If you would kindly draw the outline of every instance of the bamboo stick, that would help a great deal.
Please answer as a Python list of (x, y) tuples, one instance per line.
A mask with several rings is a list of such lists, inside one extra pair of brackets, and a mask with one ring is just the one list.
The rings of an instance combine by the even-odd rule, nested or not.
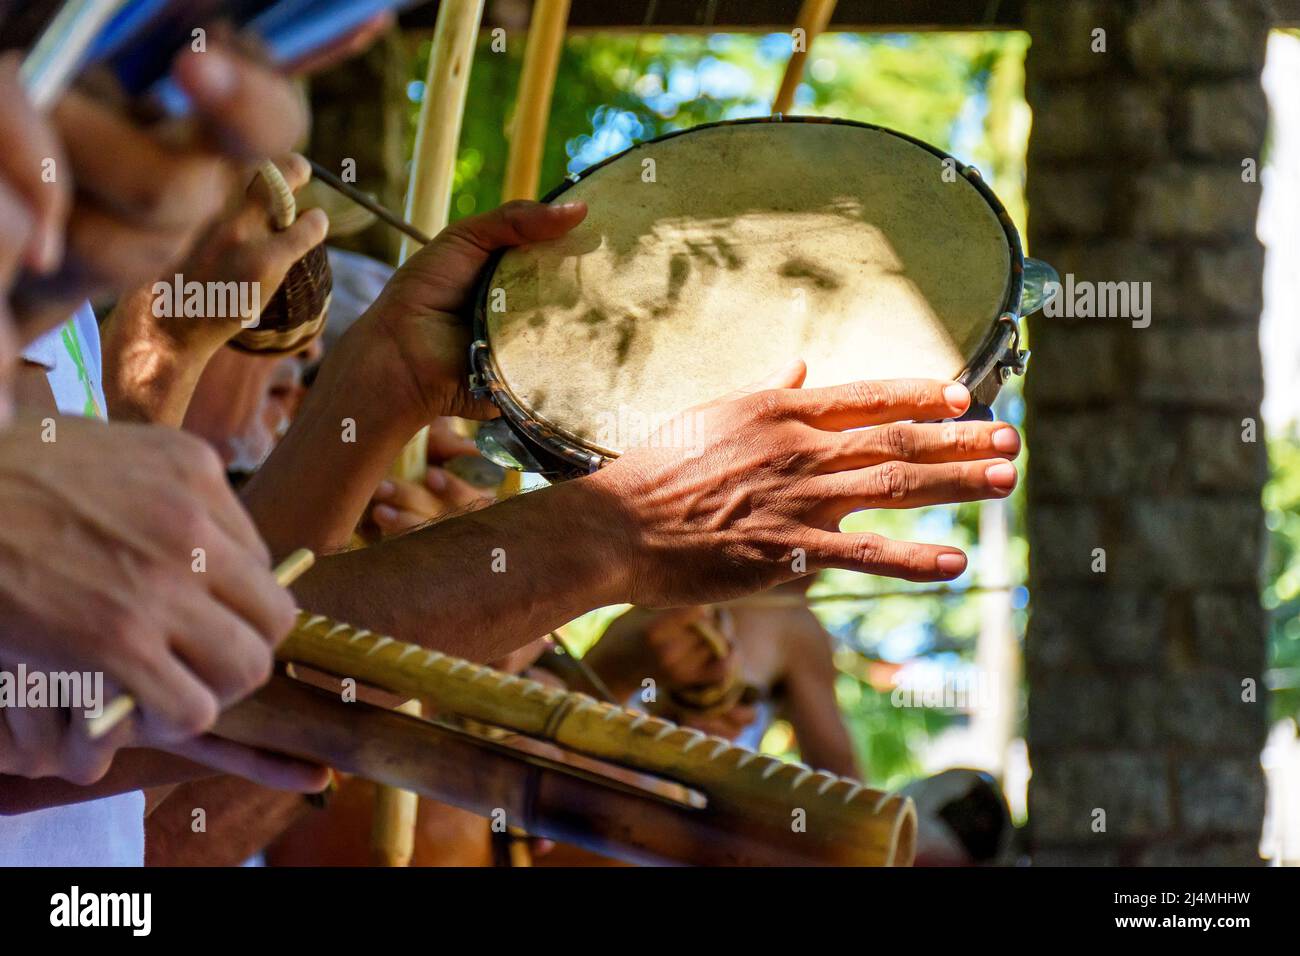
[[(502, 195), (502, 200), (537, 199), (551, 105), (571, 0), (536, 0), (532, 10), (514, 113), (511, 125)], [(506, 473), (498, 492), (498, 499), (510, 497), (520, 490), (521, 474), (512, 470)]]
[(773, 114), (785, 114), (791, 109), (796, 90), (802, 79), (806, 59), (817, 36), (826, 30), (835, 8), (836, 0), (804, 0), (796, 22), (796, 28), (804, 30), (802, 48), (793, 50), (772, 108)]
[[(406, 203), (406, 220), (426, 235), (435, 236), (448, 224), (455, 167), (472, 63), (485, 0), (444, 0), (439, 8), (419, 115)], [(408, 238), (401, 245), (400, 260), (404, 262), (419, 246)]]
[(537, 198), (550, 109), (571, 0), (535, 0), (530, 21), (519, 87), (511, 129), (502, 201)]
[[(419, 116), (406, 201), (406, 220), (426, 236), (436, 236), (449, 222), (455, 167), (473, 59), (485, 0), (444, 0), (439, 7)], [(371, 843), (377, 857), (394, 865), (408, 865), (413, 851), (419, 798), (415, 792), (378, 787)], [(427, 425), (408, 441), (391, 468), (390, 475), (404, 481), (422, 482), (428, 466), (428, 430)], [(411, 237), (405, 235), (400, 248), (399, 265), (419, 247)]]
[[(404, 219), (425, 235), (436, 236), (448, 224), (457, 153), (468, 90), (468, 83), (485, 0), (445, 0), (439, 7), (417, 127)], [(428, 428), (421, 429), (404, 447), (391, 471), (393, 477), (407, 481), (422, 481), (427, 468)], [(410, 237), (404, 237), (400, 247), (399, 265), (419, 247)]]
[[(388, 867), (408, 867), (414, 855), (420, 796), (415, 791), (380, 785), (376, 788), (371, 837), (371, 848), (377, 865)], [(395, 712), (416, 716), (421, 716), (422, 706), (418, 700), (410, 700), (396, 708)]]
[[(749, 813), (710, 793), (704, 806), (615, 780), (589, 763), (524, 751), (456, 729), (361, 703), (344, 703), (338, 696), (277, 675), (263, 690), (222, 714), (216, 733), (228, 739), (322, 763), (391, 786), (416, 788), (422, 795), (486, 817), (501, 812), (534, 835), (580, 846), (596, 853), (636, 864), (755, 865), (908, 865), (913, 857), (916, 817), (911, 800), (904, 797), (856, 796), (847, 804), (836, 788), (819, 797), (820, 773), (793, 791), (778, 785), (786, 797), (765, 814)], [(806, 830), (791, 826), (792, 813), (806, 810)]]
[[(910, 804), (905, 799), (865, 788), (861, 783), (762, 755), (668, 721), (594, 701), (585, 695), (567, 692), (320, 617), (305, 615), (280, 648), (281, 657), (342, 677), (348, 677), (424, 701), (441, 713), (454, 715), (554, 743), (570, 752), (672, 780), (704, 793), (715, 813), (743, 818), (747, 826), (789, 831), (794, 811), (806, 814), (807, 828), (799, 833), (803, 855), (878, 864), (910, 861)], [(525, 824), (532, 834), (550, 836)]]

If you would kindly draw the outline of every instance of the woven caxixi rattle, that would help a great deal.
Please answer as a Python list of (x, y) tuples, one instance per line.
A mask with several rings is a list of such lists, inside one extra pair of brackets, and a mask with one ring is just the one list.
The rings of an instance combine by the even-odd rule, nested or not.
[[(277, 291), (265, 304), (257, 324), (241, 331), (230, 343), (232, 347), (246, 352), (267, 355), (292, 354), (309, 345), (324, 329), (332, 291), (332, 277), (325, 247), (322, 242), (291, 267)], [(258, 166), (258, 174), (267, 182), (272, 198), (272, 220), (277, 231), (289, 228), (297, 218), (297, 203), (292, 190), (274, 163), (266, 160)]]

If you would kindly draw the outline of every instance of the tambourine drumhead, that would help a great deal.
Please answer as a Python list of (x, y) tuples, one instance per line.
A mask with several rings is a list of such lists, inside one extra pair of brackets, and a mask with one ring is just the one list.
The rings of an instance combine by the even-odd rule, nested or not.
[(529, 415), (580, 446), (615, 455), (640, 442), (675, 413), (752, 383), (798, 356), (808, 363), (808, 387), (896, 377), (955, 378), (974, 360), (1007, 302), (1019, 254), (989, 197), (939, 155), (895, 133), (855, 124), (788, 121), (713, 125), (641, 145), (596, 169), (558, 195), (555, 202), (586, 201), (588, 218), (564, 238), (507, 251), (490, 278), (485, 313), (488, 345), (499, 383)]

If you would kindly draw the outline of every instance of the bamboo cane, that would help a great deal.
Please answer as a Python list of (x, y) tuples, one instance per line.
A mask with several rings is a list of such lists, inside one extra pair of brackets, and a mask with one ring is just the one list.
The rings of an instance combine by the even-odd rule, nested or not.
[[(514, 113), (511, 125), (502, 195), (502, 200), (537, 199), (550, 110), (571, 0), (536, 0), (530, 20)], [(506, 472), (497, 496), (503, 499), (519, 492), (521, 479), (519, 471)]]
[(796, 22), (796, 29), (803, 30), (802, 47), (793, 50), (772, 108), (774, 114), (788, 113), (792, 106), (795, 93), (802, 78), (806, 59), (816, 37), (826, 29), (833, 14), (837, 0), (804, 0)]
[[(775, 761), (733, 747), (712, 762), (770, 800), (739, 804), (726, 793), (704, 789), (705, 802), (682, 800), (618, 781), (579, 759), (540, 755), (452, 728), (362, 703), (344, 703), (338, 696), (278, 675), (264, 689), (222, 714), (216, 733), (228, 739), (322, 763), (396, 787), (417, 789), (424, 796), (488, 817), (502, 813), (539, 837), (575, 844), (599, 854), (638, 864), (684, 863), (702, 865), (909, 865), (914, 851), (916, 818), (911, 799), (857, 788), (846, 796), (843, 788), (852, 782), (804, 770), (796, 783), (766, 769)], [(807, 826), (791, 826), (800, 810)], [(751, 761), (740, 769), (734, 766), (738, 755)]]
[[(450, 714), (558, 745), (568, 752), (667, 779), (703, 793), (713, 814), (709, 824), (748, 828), (777, 843), (792, 859), (881, 864), (910, 862), (914, 823), (910, 802), (869, 789), (858, 782), (778, 760), (661, 719), (597, 702), (585, 695), (568, 692), (313, 615), (304, 615), (279, 650), (281, 657), (342, 677), (348, 677), (427, 702), (440, 714)], [(382, 753), (382, 743), (365, 737), (353, 746), (374, 761), (358, 773), (394, 786), (394, 774), (375, 754)], [(800, 810), (806, 823), (793, 842), (784, 840)], [(587, 845), (592, 841), (569, 829), (558, 838)], [(440, 790), (435, 797), (480, 813), (461, 797), (449, 799)], [(522, 823), (530, 833), (550, 838), (553, 834)], [(345, 763), (332, 762), (342, 770), (352, 769)]]
[[(406, 220), (427, 236), (435, 236), (448, 224), (456, 160), (474, 52), (485, 0), (446, 0), (439, 8), (418, 122), (406, 203)], [(408, 481), (421, 481), (427, 467), (428, 428), (424, 428), (407, 443), (392, 470), (393, 477)], [(405, 236), (400, 246), (399, 263), (404, 262), (420, 246), (413, 240)]]
[(537, 198), (550, 109), (571, 0), (536, 0), (530, 21), (520, 81), (511, 129), (502, 201)]
[[(455, 168), (473, 58), (485, 0), (443, 0), (438, 12), (418, 122), (406, 203), (406, 220), (425, 235), (435, 236), (448, 224)], [(377, 856), (393, 866), (408, 866), (414, 846), (414, 830), (418, 813), (418, 797), (414, 792), (379, 787), (376, 799), (376, 814), (372, 830), (372, 845)], [(393, 477), (406, 481), (421, 482), (427, 469), (428, 430), (425, 426), (406, 444), (390, 471)], [(402, 263), (419, 247), (408, 235), (402, 241), (399, 256)]]

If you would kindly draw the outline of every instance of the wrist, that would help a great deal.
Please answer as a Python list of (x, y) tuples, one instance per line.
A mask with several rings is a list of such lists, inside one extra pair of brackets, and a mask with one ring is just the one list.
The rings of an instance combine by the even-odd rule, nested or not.
[(604, 468), (590, 475), (555, 486), (556, 492), (565, 495), (564, 511), (577, 526), (575, 540), (592, 543), (589, 550), (600, 581), (600, 606), (631, 602), (635, 590), (635, 583), (640, 575), (642, 551), (632, 512), (624, 503), (624, 490), (619, 487), (616, 475)]
[(387, 320), (372, 307), (353, 324), (330, 352), (322, 371), (337, 371), (340, 387), (371, 400), (377, 400), (383, 405), (387, 419), (395, 430), (402, 431), (407, 438), (426, 425), (437, 415), (428, 412), (423, 393), (407, 368), (400, 345), (391, 332)]
[(219, 346), (201, 349), (184, 346), (158, 329), (132, 319), (129, 302), (125, 302), (104, 322), (102, 344), (105, 392), (110, 413), (115, 419), (134, 420), (179, 426), (202, 371)]

